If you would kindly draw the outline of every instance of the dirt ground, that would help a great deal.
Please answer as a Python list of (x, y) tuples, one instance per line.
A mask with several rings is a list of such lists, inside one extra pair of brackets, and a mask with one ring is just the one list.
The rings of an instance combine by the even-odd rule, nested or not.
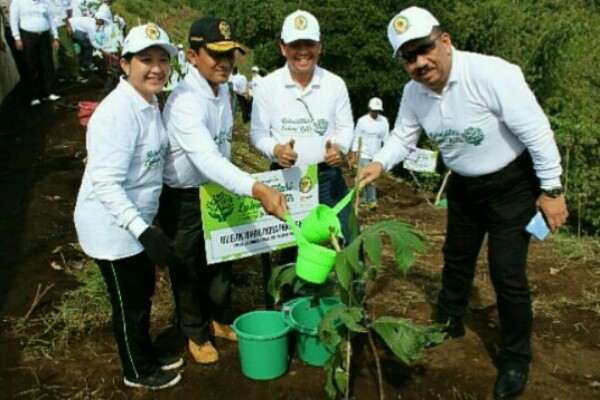
[[(287, 373), (279, 379), (261, 382), (248, 379), (241, 374), (237, 344), (218, 340), (217, 346), (223, 356), (217, 365), (206, 367), (188, 364), (183, 373), (183, 381), (173, 389), (156, 393), (127, 389), (122, 383), (119, 362), (109, 326), (82, 337), (71, 338), (67, 349), (34, 358), (26, 355), (30, 342), (26, 335), (13, 335), (13, 323), (27, 314), (39, 318), (56, 306), (64, 292), (76, 286), (73, 277), (49, 267), (57, 258), (52, 249), (76, 241), (72, 213), (84, 165), (85, 151), (85, 130), (78, 125), (76, 112), (55, 104), (44, 104), (34, 110), (30, 109), (20, 87), (0, 107), (0, 250), (0, 312), (2, 317), (0, 335), (0, 398), (11, 399), (159, 399), (325, 399), (323, 370), (293, 359)], [(600, 399), (600, 262), (593, 257), (580, 256), (567, 248), (562, 240), (552, 238), (542, 243), (533, 243), (530, 255), (529, 275), (534, 299), (534, 358), (524, 399), (546, 400)], [(494, 365), (499, 339), (495, 300), (486, 272), (485, 257), (482, 253), (469, 313), (466, 318), (467, 333), (464, 338), (450, 341), (428, 351), (423, 359), (410, 366), (403, 365), (380, 346), (386, 399), (490, 399), (496, 372)], [(419, 257), (405, 280), (394, 273), (383, 273), (369, 290), (369, 306), (373, 315), (407, 316), (419, 322), (427, 322), (435, 304), (441, 266), (440, 250), (445, 233), (445, 210), (433, 207), (404, 184), (386, 178), (379, 183), (379, 209), (361, 214), (363, 224), (384, 219), (399, 219), (413, 224), (424, 233), (427, 253)], [(262, 307), (260, 256), (235, 264), (234, 311), (240, 313)], [(377, 395), (373, 358), (357, 342), (353, 386), (355, 399), (375, 399)], [(82, 100), (99, 100), (101, 82), (96, 78), (86, 85), (62, 85), (59, 92), (63, 97), (63, 105)], [(179, 352), (183, 341), (171, 324), (152, 328), (160, 350)], [(34, 309), (30, 309), (38, 287), (43, 289), (53, 284)]]

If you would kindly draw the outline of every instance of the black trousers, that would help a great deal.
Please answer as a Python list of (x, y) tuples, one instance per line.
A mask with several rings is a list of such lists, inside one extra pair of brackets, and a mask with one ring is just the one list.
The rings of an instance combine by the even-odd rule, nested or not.
[(54, 84), (54, 70), (52, 50), (52, 39), (49, 31), (40, 33), (36, 33), (20, 30), (21, 38), (23, 45), (23, 53), (29, 79), (27, 80), (30, 97), (32, 99), (40, 99), (47, 96), (53, 92)]
[(244, 123), (248, 123), (250, 121), (251, 111), (251, 104), (249, 100), (244, 96), (237, 94), (236, 93), (237, 99), (239, 101), (237, 101), (240, 106), (242, 114), (242, 118)]
[(438, 305), (438, 322), (450, 318), (460, 319), (466, 311), (477, 259), (485, 234), (488, 233), (488, 261), (491, 279), (496, 293), (502, 340), (500, 360), (500, 367), (526, 368), (531, 360), (530, 338), (532, 327), (532, 310), (530, 294), (526, 273), (526, 261), (530, 236), (525, 230), (526, 225), (535, 213), (535, 201), (539, 193), (539, 182), (535, 175), (529, 154), (526, 150), (522, 155), (500, 171), (485, 176), (469, 178), (454, 174), (450, 178), (447, 196), (448, 201), (447, 234), (443, 248), (444, 264), (441, 289)]
[(132, 379), (148, 376), (156, 371), (159, 365), (153, 350), (151, 338), (149, 334), (151, 306), (151, 301), (155, 288), (155, 266), (144, 252), (131, 257), (114, 261), (100, 260), (94, 260), (100, 269), (106, 283), (112, 307), (112, 325), (125, 378)]
[(206, 342), (209, 338), (209, 322), (213, 320), (223, 323), (231, 323), (230, 306), (231, 262), (207, 265), (206, 259), (204, 235), (200, 211), (199, 194), (198, 189), (173, 189), (165, 185), (161, 194), (158, 217), (163, 230), (169, 238), (173, 239), (179, 261), (169, 266), (170, 276), (176, 307), (176, 315), (180, 328), (185, 336), (198, 344)]

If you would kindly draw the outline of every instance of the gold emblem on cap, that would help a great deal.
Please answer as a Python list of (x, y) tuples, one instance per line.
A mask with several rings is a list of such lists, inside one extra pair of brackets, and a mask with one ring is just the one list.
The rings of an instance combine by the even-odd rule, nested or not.
[(150, 39), (155, 40), (159, 39), (160, 35), (160, 32), (157, 26), (153, 25), (148, 25), (145, 30), (146, 37)]
[(228, 23), (224, 21), (222, 21), (219, 23), (219, 27), (218, 27), (221, 34), (226, 40), (230, 39), (231, 35), (231, 30)]
[(294, 21), (294, 25), (297, 30), (302, 30), (306, 29), (307, 25), (307, 21), (305, 17), (303, 16), (297, 16)]
[(398, 16), (393, 22), (393, 27), (397, 34), (402, 34), (406, 32), (410, 26), (409, 21), (403, 16)]

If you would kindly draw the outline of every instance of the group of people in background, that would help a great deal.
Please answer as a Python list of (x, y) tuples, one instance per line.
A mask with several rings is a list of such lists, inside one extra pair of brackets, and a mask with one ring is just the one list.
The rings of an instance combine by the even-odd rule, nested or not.
[[(511, 399), (524, 391), (531, 360), (531, 300), (525, 271), (529, 236), (524, 230), (527, 223), (539, 208), (553, 231), (563, 225), (568, 214), (561, 186), (560, 158), (550, 126), (518, 67), (501, 59), (457, 50), (437, 19), (427, 10), (413, 6), (397, 14), (388, 25), (388, 36), (395, 58), (412, 79), (405, 87), (397, 118), (390, 134), (380, 98), (370, 99), (367, 113), (355, 126), (345, 80), (318, 65), (323, 43), (318, 20), (310, 13), (299, 9), (284, 19), (279, 47), (286, 65), (249, 85), (234, 74), (233, 90), (237, 99), (252, 97), (251, 109), (241, 110), (245, 122), (250, 122), (250, 143), (271, 162), (271, 170), (300, 165), (317, 164), (319, 202), (333, 207), (348, 192), (341, 168), (346, 158), (363, 166), (358, 177), (361, 187), (369, 187), (379, 176), (403, 160), (417, 145), (422, 132), (438, 144), (445, 164), (453, 171), (448, 188), (448, 229), (444, 249), (444, 269), (435, 320), (443, 325), (448, 339), (465, 335), (464, 319), (477, 258), (484, 236), (488, 233), (489, 267), (497, 297), (502, 340), (498, 376), (494, 388), (495, 399)], [(208, 365), (220, 359), (213, 337), (237, 339), (229, 326), (230, 263), (207, 265), (197, 187), (207, 182), (215, 182), (233, 193), (258, 199), (266, 212), (282, 219), (288, 210), (284, 196), (230, 163), (233, 119), (227, 82), (235, 70), (236, 53), (245, 54), (228, 20), (210, 17), (196, 20), (189, 29), (187, 51), (188, 72), (170, 95), (161, 116), (156, 97), (169, 77), (169, 58), (178, 55), (163, 29), (153, 24), (134, 27), (124, 41), (119, 63), (124, 74), (117, 88), (101, 103), (89, 122), (87, 140), (88, 160), (75, 211), (75, 222), (82, 249), (95, 259), (107, 283), (113, 309), (113, 323), (126, 386), (158, 389), (173, 386), (181, 379), (182, 358), (167, 359), (154, 352), (149, 334), (151, 299), (154, 289), (155, 265), (168, 265), (176, 307), (176, 317), (192, 361)], [(344, 238), (349, 239), (349, 206), (339, 213)], [(372, 205), (377, 200), (372, 189), (365, 189), (363, 201)], [(359, 158), (356, 137), (362, 138)], [(153, 225), (156, 218), (162, 229)]]
[(126, 26), (123, 18), (113, 15), (110, 7), (113, 0), (94, 1), (76, 0), (2, 0), (0, 11), (2, 15), (2, 60), (8, 60), (2, 63), (2, 69), (10, 70), (10, 75), (4, 72), (1, 77), (3, 98), (8, 94), (20, 79), (26, 84), (31, 107), (39, 106), (44, 101), (55, 101), (61, 98), (56, 92), (56, 82), (69, 82), (86, 83), (87, 79), (80, 73), (99, 69), (92, 62), (94, 54), (106, 60), (106, 69), (108, 73), (118, 68), (118, 52), (121, 47)]

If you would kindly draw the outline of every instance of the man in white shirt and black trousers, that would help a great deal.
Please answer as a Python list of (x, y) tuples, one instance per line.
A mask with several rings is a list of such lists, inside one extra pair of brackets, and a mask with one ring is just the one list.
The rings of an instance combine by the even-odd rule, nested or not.
[(40, 105), (42, 100), (55, 101), (61, 97), (53, 93), (55, 76), (52, 51), (59, 48), (58, 32), (53, 17), (53, 4), (48, 0), (13, 0), (10, 6), (10, 22), (12, 34), (15, 40), (15, 46), (18, 51), (22, 51), (29, 76), (25, 81), (28, 83), (29, 94), (32, 107)]
[[(346, 195), (347, 189), (340, 166), (353, 141), (353, 118), (347, 88), (343, 79), (317, 65), (321, 50), (321, 37), (319, 23), (310, 12), (298, 10), (286, 17), (282, 27), (280, 49), (287, 63), (281, 68), (261, 79), (260, 84), (254, 88), (254, 93), (250, 135), (251, 144), (272, 161), (271, 169), (285, 168), (295, 165), (318, 164), (319, 202), (332, 207)], [(351, 206), (347, 206), (338, 214), (344, 237), (348, 241), (350, 237), (348, 223)]]
[(524, 390), (531, 360), (532, 307), (526, 272), (526, 262), (530, 237), (525, 228), (538, 209), (542, 212), (551, 230), (555, 231), (565, 222), (568, 215), (565, 199), (562, 193), (560, 157), (549, 122), (528, 86), (519, 67), (498, 58), (456, 50), (451, 44), (450, 35), (442, 30), (438, 21), (426, 10), (413, 6), (396, 15), (388, 25), (388, 35), (395, 57), (399, 59), (412, 80), (405, 87), (399, 111), (392, 134), (371, 165), (365, 167), (359, 177), (366, 185), (404, 159), (423, 131), (438, 144), (445, 164), (453, 171), (448, 186), (448, 220), (446, 241), (443, 247), (444, 263), (441, 289), (438, 300), (437, 322), (446, 324), (447, 336), (455, 338), (466, 334), (462, 318), (466, 311), (478, 254), (486, 233), (488, 237), (488, 261), (491, 279), (496, 292), (501, 334), (501, 352), (498, 362), (499, 372), (494, 389), (494, 399), (508, 399), (520, 395)]
[(283, 194), (255, 180), (252, 176), (238, 168), (230, 162), (233, 121), (229, 102), (227, 81), (234, 66), (236, 50), (244, 55), (244, 50), (234, 37), (231, 25), (225, 20), (218, 18), (205, 18), (194, 21), (189, 32), (189, 48), (186, 55), (190, 66), (187, 74), (170, 95), (164, 109), (163, 118), (168, 132), (169, 146), (165, 160), (164, 183), (158, 215), (162, 228), (169, 237), (173, 239), (176, 252), (181, 262), (169, 264), (170, 275), (175, 298), (177, 319), (184, 335), (188, 338), (188, 348), (195, 362), (203, 365), (217, 362), (220, 356), (210, 340), (210, 334), (232, 340), (237, 339), (230, 328), (229, 301), (231, 274), (231, 262), (207, 265), (199, 199), (199, 185), (213, 181), (235, 194), (252, 197), (260, 201), (266, 212), (282, 219), (287, 207)]

